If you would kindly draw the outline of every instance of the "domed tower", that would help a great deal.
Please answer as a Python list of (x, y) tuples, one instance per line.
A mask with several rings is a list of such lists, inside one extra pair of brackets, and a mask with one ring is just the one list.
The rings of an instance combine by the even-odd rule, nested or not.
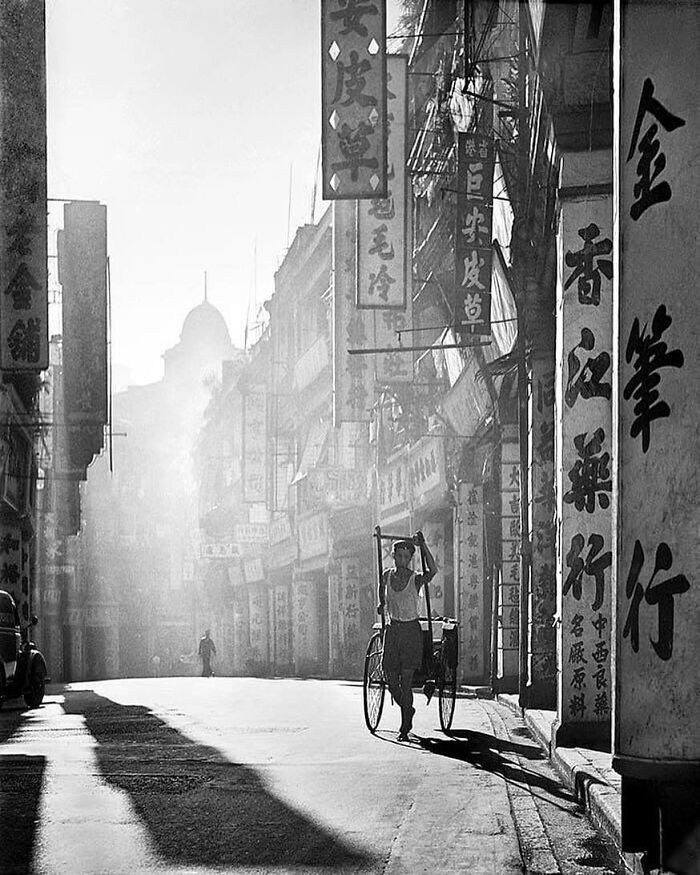
[(181, 332), (179, 343), (164, 353), (164, 383), (192, 386), (201, 385), (205, 377), (210, 374), (221, 376), (222, 360), (234, 358), (237, 351), (232, 343), (226, 323), (220, 311), (209, 302), (205, 296), (204, 301), (192, 309), (185, 318)]

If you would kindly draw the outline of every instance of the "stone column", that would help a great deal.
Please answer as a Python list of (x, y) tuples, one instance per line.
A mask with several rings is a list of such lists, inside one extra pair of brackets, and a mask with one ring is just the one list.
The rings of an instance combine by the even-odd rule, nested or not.
[(528, 653), (528, 679), (526, 691), (527, 707), (554, 710), (556, 706), (556, 683), (557, 675), (555, 618), (556, 610), (556, 565), (555, 536), (556, 532), (554, 478), (554, 444), (555, 376), (553, 359), (549, 357), (532, 359), (532, 390), (529, 400), (529, 415), (531, 435), (531, 451), (529, 455), (530, 498), (529, 515), (532, 544), (529, 600)]
[(621, 69), (619, 240), (620, 250), (618, 362), (619, 432), (618, 470), (620, 495), (617, 529), (619, 542), (616, 626), (617, 665), (613, 765), (622, 774), (622, 842), (624, 850), (645, 851), (650, 867), (686, 874), (697, 870), (700, 827), (700, 442), (700, 266), (697, 159), (700, 130), (697, 83), (700, 78), (700, 9), (694, 3), (622, 2)]

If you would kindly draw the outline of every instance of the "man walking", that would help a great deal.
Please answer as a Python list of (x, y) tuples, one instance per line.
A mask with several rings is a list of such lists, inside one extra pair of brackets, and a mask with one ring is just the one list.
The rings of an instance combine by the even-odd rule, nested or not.
[[(420, 666), (422, 661), (423, 640), (419, 618), (419, 595), (421, 588), (435, 576), (437, 569), (434, 559), (425, 542), (422, 532), (418, 532), (413, 538), (395, 542), (392, 552), (396, 568), (385, 571), (379, 584), (379, 611), (387, 610), (389, 623), (385, 631), (383, 658), (383, 669), (391, 695), (400, 707), (402, 718), (398, 739), (408, 741), (414, 714), (412, 685), (414, 673)], [(422, 575), (416, 573), (409, 568), (417, 544), (425, 558), (426, 570)]]
[(210, 636), (210, 630), (206, 629), (204, 635), (200, 640), (198, 651), (199, 655), (202, 660), (202, 677), (211, 677), (213, 673), (211, 666), (211, 661), (212, 655), (216, 654), (216, 648), (213, 641)]

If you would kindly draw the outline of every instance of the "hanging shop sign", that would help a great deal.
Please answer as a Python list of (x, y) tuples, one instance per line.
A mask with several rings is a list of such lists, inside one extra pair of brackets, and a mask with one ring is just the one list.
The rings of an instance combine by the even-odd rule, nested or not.
[(266, 471), (265, 458), (266, 436), (266, 391), (262, 385), (249, 387), (242, 397), (243, 401), (243, 500), (249, 503), (266, 502)]
[(292, 658), (291, 641), (291, 621), (290, 588), (287, 584), (274, 587), (272, 591), (274, 618), (274, 626), (273, 630), (275, 654), (275, 662), (279, 665), (285, 665), (290, 663)]
[(319, 631), (320, 621), (317, 585), (314, 581), (304, 578), (298, 578), (293, 581), (292, 594), (293, 647), (295, 670), (299, 671), (318, 660)]
[(454, 299), (455, 329), (461, 341), (473, 335), (488, 335), (491, 331), (491, 280), (493, 257), (492, 242), (494, 143), (492, 138), (480, 133), (459, 133), (457, 160), (457, 206), (455, 230), (455, 288)]
[(383, 467), (378, 472), (378, 486), (379, 496), (378, 500), (379, 512), (382, 523), (389, 519), (409, 516), (409, 458), (406, 450), (401, 450), (393, 456), (389, 458)]
[(21, 516), (27, 513), (29, 506), (30, 473), (32, 462), (32, 451), (30, 442), (16, 424), (11, 421), (3, 442), (4, 462), (0, 471), (0, 501)]
[(320, 555), (326, 555), (328, 551), (328, 518), (326, 513), (317, 513), (302, 519), (298, 520), (297, 528), (299, 548), (299, 556), (301, 560), (313, 558)]
[(324, 200), (387, 197), (387, 118), (386, 95), (386, 0), (321, 0), (322, 78), (322, 161), (323, 195)]
[(237, 543), (218, 542), (202, 543), (200, 549), (200, 556), (204, 559), (230, 559), (238, 556), (238, 547)]
[(46, 177), (46, 92), (44, 0), (0, 3), (0, 126), (3, 135), (0, 139), (0, 368), (4, 371), (38, 371), (48, 367), (48, 315)]
[(562, 408), (559, 420), (559, 510), (561, 546), (559, 562), (560, 636), (559, 711), (562, 732), (567, 732), (567, 724), (603, 724), (603, 728), (610, 721), (612, 700), (611, 649), (612, 509), (613, 478), (612, 411), (612, 197), (602, 197), (562, 201), (560, 227), (561, 252), (557, 312), (561, 314), (561, 387)]
[(399, 55), (387, 57), (387, 89), (388, 189), (386, 198), (375, 197), (358, 203), (357, 246), (357, 306), (361, 308), (394, 309), (405, 310), (409, 287), (407, 250), (408, 236), (406, 155), (408, 59)]
[(234, 525), (234, 538), (235, 542), (247, 542), (264, 544), (268, 545), (269, 535), (269, 529), (267, 524), (257, 523), (243, 523)]
[(409, 448), (408, 460), (409, 489), (411, 500), (411, 505), (415, 509), (425, 506), (435, 499), (443, 496), (446, 490), (446, 485), (444, 439), (440, 437), (423, 437)]
[(248, 659), (258, 663), (266, 663), (268, 658), (268, 596), (267, 589), (260, 585), (253, 585), (248, 588), (248, 619), (249, 631), (248, 636), (250, 645)]
[(103, 446), (103, 426), (108, 422), (107, 332), (107, 211), (104, 205), (91, 202), (72, 202), (64, 205), (64, 227), (58, 234), (58, 277), (62, 287), (62, 351), (64, 408), (68, 429), (68, 456), (71, 468), (86, 468)]
[(340, 621), (340, 632), (342, 644), (342, 657), (345, 665), (359, 664), (364, 646), (362, 624), (362, 600), (364, 583), (360, 571), (360, 563), (355, 559), (343, 558), (339, 560), (340, 572), (338, 584), (338, 610)]
[(349, 355), (348, 349), (370, 347), (374, 336), (373, 312), (359, 309), (355, 306), (356, 269), (356, 202), (342, 202), (333, 203), (333, 399), (334, 423), (336, 427), (345, 422), (369, 422), (370, 410), (374, 402), (374, 368), (371, 355)]
[(455, 565), (457, 580), (461, 657), (460, 662), (465, 677), (469, 682), (480, 683), (485, 680), (485, 632), (488, 627), (486, 607), (484, 603), (484, 511), (483, 488), (480, 484), (466, 483), (459, 483), (456, 513), (455, 546)]
[(614, 764), (624, 774), (686, 779), (700, 768), (700, 673), (697, 666), (700, 649), (700, 581), (697, 570), (700, 564), (700, 498), (697, 472), (700, 362), (698, 281), (700, 262), (696, 164), (700, 129), (696, 86), (700, 70), (697, 4), (674, 4), (672, 13), (666, 4), (623, 2), (619, 217), (622, 270), (620, 278), (618, 359), (620, 512), (618, 530), (616, 677)]
[(308, 482), (313, 498), (324, 501), (332, 507), (339, 507), (360, 503), (365, 500), (367, 491), (367, 481), (365, 472), (355, 469), (342, 468), (335, 466), (314, 467), (309, 473)]
[(0, 524), (0, 589), (10, 592), (18, 606), (18, 610), (22, 602), (22, 540), (20, 528), (16, 525)]

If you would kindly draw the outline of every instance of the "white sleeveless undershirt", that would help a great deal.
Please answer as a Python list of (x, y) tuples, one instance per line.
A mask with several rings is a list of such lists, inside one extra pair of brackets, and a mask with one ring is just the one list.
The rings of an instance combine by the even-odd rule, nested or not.
[(386, 603), (390, 618), (397, 621), (408, 621), (417, 619), (419, 615), (419, 594), (416, 588), (415, 579), (415, 573), (412, 573), (405, 588), (399, 591), (394, 590), (391, 585), (391, 581), (394, 571), (390, 570), (387, 573), (385, 590), (386, 596)]

